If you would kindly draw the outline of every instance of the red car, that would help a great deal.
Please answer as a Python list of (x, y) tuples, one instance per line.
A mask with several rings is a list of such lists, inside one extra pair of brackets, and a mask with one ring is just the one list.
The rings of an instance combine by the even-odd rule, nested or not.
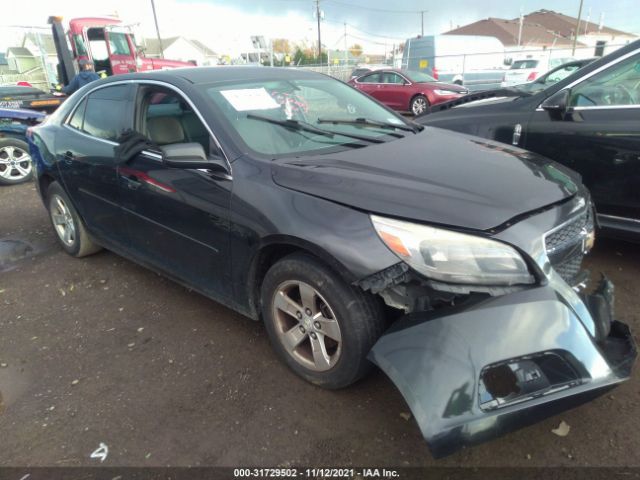
[(348, 82), (349, 84), (366, 93), (393, 109), (400, 111), (408, 111), (416, 115), (424, 113), (429, 106), (448, 101), (469, 93), (466, 88), (452, 84), (441, 83), (425, 73), (417, 71), (390, 69), (373, 71)]

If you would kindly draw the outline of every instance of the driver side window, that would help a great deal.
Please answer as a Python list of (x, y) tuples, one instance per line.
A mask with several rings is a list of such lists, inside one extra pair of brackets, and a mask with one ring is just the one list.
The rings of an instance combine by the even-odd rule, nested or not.
[(634, 105), (640, 106), (640, 58), (635, 55), (589, 78), (572, 89), (569, 105), (577, 107), (627, 106)]
[(136, 130), (144, 135), (159, 146), (181, 143), (197, 143), (201, 144), (205, 152), (218, 154), (215, 144), (210, 137), (208, 130), (190, 106), (177, 92), (160, 87), (148, 86), (143, 89), (141, 98), (139, 102), (139, 112), (137, 116)]

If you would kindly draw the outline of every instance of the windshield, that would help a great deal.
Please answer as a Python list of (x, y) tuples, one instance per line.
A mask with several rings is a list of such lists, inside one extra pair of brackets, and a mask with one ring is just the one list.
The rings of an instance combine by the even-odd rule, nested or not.
[(431, 76), (423, 72), (419, 71), (408, 70), (404, 73), (409, 77), (411, 81), (419, 83), (430, 82), (436, 82), (437, 80)]
[[(207, 95), (221, 112), (240, 140), (250, 149), (257, 153), (272, 156), (286, 156), (310, 153), (327, 153), (346, 148), (362, 147), (380, 141), (392, 141), (400, 136), (391, 134), (395, 130), (358, 123), (359, 118), (381, 123), (389, 123), (405, 128), (408, 124), (402, 118), (386, 109), (351, 87), (339, 81), (328, 78), (307, 78), (226, 84), (222, 86), (202, 86)], [(318, 120), (339, 118), (339, 122), (328, 124)], [(323, 134), (318, 130), (327, 130), (331, 135)], [(360, 140), (356, 137), (373, 139), (373, 141)]]

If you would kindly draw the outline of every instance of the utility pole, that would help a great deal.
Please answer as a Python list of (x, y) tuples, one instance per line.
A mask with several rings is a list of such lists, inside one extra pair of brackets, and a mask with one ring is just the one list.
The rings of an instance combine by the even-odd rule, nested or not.
[(518, 47), (522, 46), (521, 45), (521, 41), (523, 28), (523, 12), (521, 8), (519, 22), (518, 42)]
[(155, 4), (154, 0), (151, 0), (151, 4), (152, 8), (156, 31), (159, 44), (160, 53), (160, 57), (164, 59), (164, 54), (161, 37), (160, 34), (158, 23), (156, 12)]
[(574, 31), (574, 35), (572, 49), (572, 56), (576, 55), (575, 54), (577, 38), (579, 31), (580, 24), (583, 5), (583, 0), (580, 0), (578, 16), (576, 26)]
[(316, 12), (317, 22), (318, 44), (318, 60), (322, 65), (321, 52), (322, 54), (321, 37), (321, 30), (320, 25), (321, 19), (320, 4), (320, 0), (315, 0), (316, 2)]
[(348, 65), (348, 50), (347, 41), (348, 43), (347, 34), (347, 24), (348, 23), (344, 22), (344, 60), (345, 66)]
[(421, 36), (424, 36), (424, 13), (428, 11), (423, 10), (419, 13), (421, 13)]

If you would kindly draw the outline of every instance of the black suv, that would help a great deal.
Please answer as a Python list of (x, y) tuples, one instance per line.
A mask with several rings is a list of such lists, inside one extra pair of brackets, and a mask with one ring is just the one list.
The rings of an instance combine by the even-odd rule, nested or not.
[(516, 90), (502, 90), (472, 95), (433, 107), (431, 113), (417, 119), (418, 123), (471, 134), (521, 147), (548, 157), (571, 168), (581, 174), (584, 183), (590, 190), (598, 212), (598, 221), (608, 234), (640, 241), (640, 41), (636, 41), (586, 66), (559, 82), (541, 91), (531, 94)]

